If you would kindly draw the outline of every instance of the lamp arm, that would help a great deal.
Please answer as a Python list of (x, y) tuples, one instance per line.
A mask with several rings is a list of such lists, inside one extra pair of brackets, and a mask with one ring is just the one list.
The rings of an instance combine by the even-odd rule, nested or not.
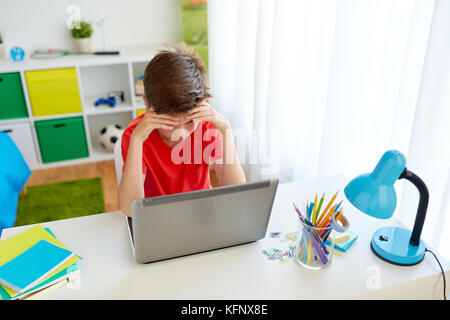
[(399, 179), (405, 179), (409, 181), (416, 186), (419, 192), (419, 203), (414, 225), (412, 233), (410, 240), (410, 244), (414, 246), (418, 246), (420, 242), (420, 238), (425, 219), (427, 209), (429, 200), (429, 193), (427, 187), (422, 179), (412, 172), (405, 168), (401, 175), (400, 175)]

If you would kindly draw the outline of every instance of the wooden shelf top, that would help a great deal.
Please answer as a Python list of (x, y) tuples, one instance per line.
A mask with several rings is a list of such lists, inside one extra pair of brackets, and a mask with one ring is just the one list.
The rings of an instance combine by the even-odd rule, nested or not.
[(51, 69), (56, 68), (74, 67), (91, 66), (109, 64), (115, 64), (133, 62), (143, 62), (148, 61), (160, 50), (166, 48), (166, 44), (151, 44), (145, 45), (122, 47), (110, 50), (120, 50), (120, 55), (104, 55), (82, 54), (71, 54), (59, 57), (44, 59), (30, 58), (31, 52), (26, 52), (25, 59), (20, 62), (13, 61), (8, 55), (6, 59), (0, 61), (0, 73), (9, 72), (17, 72), (31, 70)]

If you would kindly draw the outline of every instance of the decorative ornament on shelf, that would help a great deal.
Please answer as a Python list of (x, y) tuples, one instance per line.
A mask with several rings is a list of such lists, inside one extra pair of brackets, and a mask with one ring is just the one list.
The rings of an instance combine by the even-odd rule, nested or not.
[(99, 137), (99, 142), (101, 146), (105, 151), (109, 152), (113, 152), (115, 143), (118, 141), (121, 136), (123, 132), (123, 130), (121, 126), (117, 124), (110, 124), (101, 129)]
[(102, 39), (102, 50), (100, 51), (95, 52), (95, 54), (108, 55), (116, 55), (120, 54), (120, 51), (118, 50), (108, 50), (106, 42), (106, 34), (104, 24), (105, 26), (105, 22), (108, 17), (105, 16), (97, 22), (95, 22), (97, 26), (101, 29)]
[(92, 51), (92, 39), (91, 37), (93, 32), (92, 25), (89, 23), (84, 21), (80, 21), (79, 26), (74, 26), (71, 30), (71, 34), (72, 36), (75, 40), (77, 44), (78, 50), (81, 53), (91, 53)]
[(25, 56), (25, 52), (22, 48), (18, 47), (12, 47), (10, 51), (11, 58), (15, 61), (23, 61)]
[(102, 36), (102, 50), (103, 52), (107, 52), (106, 37), (105, 33), (104, 24), (107, 18), (108, 17), (104, 17), (97, 22), (95, 22), (98, 27), (100, 27)]

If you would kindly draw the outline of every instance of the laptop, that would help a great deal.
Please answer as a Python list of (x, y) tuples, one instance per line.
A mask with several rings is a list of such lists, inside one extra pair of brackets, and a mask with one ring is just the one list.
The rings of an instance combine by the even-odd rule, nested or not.
[(271, 179), (262, 181), (175, 194), (141, 199), (132, 202), (132, 219), (126, 217), (128, 224), (130, 237), (135, 257), (136, 263), (148, 263), (213, 250), (256, 241), (265, 237), (276, 191), (278, 184), (278, 179)]

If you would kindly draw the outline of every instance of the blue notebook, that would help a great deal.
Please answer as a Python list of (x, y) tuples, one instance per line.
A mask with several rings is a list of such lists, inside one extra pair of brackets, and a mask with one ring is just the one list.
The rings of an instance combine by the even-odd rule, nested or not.
[(41, 240), (29, 249), (10, 261), (0, 267), (0, 283), (10, 288), (19, 293), (23, 292), (36, 285), (74, 255), (72, 252), (52, 244), (44, 240)]
[[(345, 253), (354, 243), (357, 239), (358, 237), (359, 236), (354, 233), (349, 231), (346, 231), (349, 233), (350, 237), (349, 239), (341, 242), (335, 243), (334, 246), (335, 249)], [(331, 245), (331, 243), (327, 238), (326, 243), (327, 245)]]

